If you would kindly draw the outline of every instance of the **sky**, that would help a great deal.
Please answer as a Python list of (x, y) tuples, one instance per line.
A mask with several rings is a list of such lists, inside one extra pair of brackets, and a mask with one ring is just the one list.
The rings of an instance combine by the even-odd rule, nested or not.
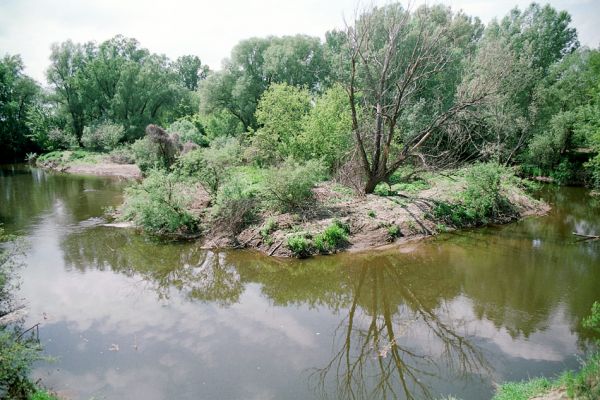
[[(137, 39), (141, 45), (152, 52), (166, 54), (171, 60), (186, 54), (195, 54), (212, 69), (220, 69), (222, 61), (240, 40), (256, 36), (306, 34), (323, 38), (326, 31), (344, 26), (344, 17), (351, 19), (358, 5), (385, 4), (388, 0), (265, 0), (173, 0), (152, 2), (147, 0), (0, 0), (0, 54), (20, 54), (26, 66), (25, 73), (45, 84), (45, 70), (49, 66), (50, 44), (70, 39), (81, 43), (91, 41), (101, 42), (119, 34)], [(560, 10), (566, 10), (572, 15), (573, 25), (578, 30), (580, 42), (590, 47), (597, 47), (600, 43), (600, 0), (550, 0), (549, 4)], [(455, 10), (463, 10), (466, 14), (480, 17), (485, 24), (495, 17), (502, 18), (514, 5), (525, 9), (530, 0), (429, 0), (427, 4), (440, 3), (449, 5)], [(426, 2), (424, 0), (413, 0), (413, 4)]]

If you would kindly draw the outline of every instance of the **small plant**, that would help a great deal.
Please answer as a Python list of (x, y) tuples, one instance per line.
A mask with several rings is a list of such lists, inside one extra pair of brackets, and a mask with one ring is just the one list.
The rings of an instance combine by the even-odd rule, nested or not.
[(379, 183), (375, 188), (373, 192), (376, 195), (385, 197), (394, 195), (395, 194), (387, 183)]
[(393, 241), (397, 238), (403, 236), (403, 235), (399, 226), (397, 225), (392, 225), (387, 228), (388, 235), (388, 239), (389, 241)]
[(438, 223), (436, 226), (436, 230), (437, 232), (441, 232), (443, 233), (448, 231), (448, 227), (444, 224)]
[(311, 247), (309, 240), (302, 235), (296, 234), (291, 236), (287, 240), (287, 246), (297, 258), (305, 258), (309, 256)]
[(350, 230), (349, 226), (336, 219), (320, 234), (314, 237), (314, 245), (320, 253), (328, 253), (334, 251), (347, 243)]
[(371, 218), (375, 218), (376, 216), (376, 212), (374, 210), (370, 210), (367, 212), (367, 216)]
[(260, 231), (260, 235), (261, 235), (263, 239), (266, 239), (271, 233), (277, 229), (278, 225), (277, 221), (273, 218), (269, 218), (262, 227)]

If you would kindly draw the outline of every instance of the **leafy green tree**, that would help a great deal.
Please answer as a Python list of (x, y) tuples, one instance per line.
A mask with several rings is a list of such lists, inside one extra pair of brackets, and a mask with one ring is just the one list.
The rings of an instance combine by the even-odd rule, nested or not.
[(0, 160), (12, 160), (26, 151), (32, 149), (32, 144), (28, 137), (30, 132), (27, 122), (27, 113), (38, 104), (40, 93), (40, 88), (34, 80), (23, 74), (24, 64), (19, 56), (6, 55), (0, 61)]
[(223, 71), (211, 74), (200, 86), (203, 112), (210, 113), (221, 110), (225, 110), (238, 119), (246, 131), (250, 128), (257, 129), (259, 125), (254, 115), (260, 98), (271, 83), (284, 83), (306, 87), (313, 91), (322, 90), (329, 75), (329, 63), (319, 39), (302, 35), (291, 36), (260, 38), (253, 38), (242, 41), (233, 48), (230, 59), (225, 60)]
[(298, 155), (299, 151), (298, 140), (303, 128), (303, 120), (311, 108), (311, 98), (308, 90), (299, 88), (284, 83), (280, 84), (272, 84), (260, 99), (256, 112), (256, 118), (261, 127), (255, 134), (252, 140), (253, 145), (257, 152), (256, 157), (261, 162), (271, 163), (282, 160), (290, 156)]
[(47, 80), (53, 90), (53, 98), (60, 109), (68, 119), (71, 130), (80, 143), (86, 121), (85, 110), (83, 96), (79, 79), (79, 72), (85, 67), (85, 50), (83, 46), (69, 40), (59, 44), (52, 44), (50, 59), (51, 64), (47, 71)]
[(306, 159), (322, 159), (330, 171), (339, 166), (354, 144), (352, 138), (352, 124), (350, 108), (345, 90), (338, 84), (329, 89), (321, 96), (316, 99), (314, 106), (303, 119), (301, 132), (297, 139), (297, 146), (296, 157)]
[(202, 64), (199, 57), (192, 55), (186, 55), (180, 57), (175, 61), (174, 65), (181, 84), (189, 90), (193, 91), (197, 90), (199, 82), (204, 79), (205, 79), (209, 71), (208, 66)]

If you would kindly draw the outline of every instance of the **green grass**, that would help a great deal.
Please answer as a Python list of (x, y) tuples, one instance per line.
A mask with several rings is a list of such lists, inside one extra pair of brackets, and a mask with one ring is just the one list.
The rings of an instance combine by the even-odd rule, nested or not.
[(37, 391), (30, 396), (30, 400), (59, 400), (58, 398), (43, 390), (38, 389)]
[(317, 250), (321, 253), (329, 253), (343, 246), (347, 243), (350, 230), (349, 226), (338, 220), (334, 220), (332, 224), (327, 227), (322, 233), (315, 236), (314, 240), (314, 244)]
[(94, 164), (99, 163), (104, 154), (89, 151), (81, 149), (76, 150), (55, 151), (41, 155), (37, 160), (41, 164), (49, 162), (54, 162), (62, 165), (71, 164)]
[(526, 381), (518, 382), (510, 382), (502, 384), (493, 398), (493, 400), (526, 400), (537, 395), (541, 395), (551, 389), (553, 385), (551, 381), (545, 378), (537, 378)]

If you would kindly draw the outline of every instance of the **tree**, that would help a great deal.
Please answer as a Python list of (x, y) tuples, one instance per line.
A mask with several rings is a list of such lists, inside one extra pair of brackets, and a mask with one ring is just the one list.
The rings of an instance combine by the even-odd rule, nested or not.
[(28, 138), (29, 130), (26, 123), (28, 111), (38, 103), (40, 88), (34, 80), (23, 74), (24, 64), (18, 55), (14, 56), (6, 55), (0, 61), (0, 144), (0, 160), (12, 160), (15, 156), (22, 155), (24, 151), (31, 149), (32, 145)]
[(198, 85), (201, 80), (205, 79), (209, 71), (208, 66), (202, 64), (199, 57), (191, 55), (186, 55), (178, 58), (177, 59), (174, 64), (175, 69), (179, 77), (180, 84), (189, 90), (194, 91), (198, 88)]
[(283, 83), (279, 84), (273, 84), (265, 91), (260, 99), (256, 112), (256, 119), (261, 126), (252, 139), (252, 143), (259, 153), (258, 158), (266, 162), (281, 161), (289, 156), (298, 155), (298, 140), (303, 128), (303, 119), (308, 113), (311, 107), (311, 98), (308, 90)]
[[(343, 70), (340, 76), (347, 89), (352, 115), (352, 127), (365, 178), (364, 193), (371, 193), (377, 184), (388, 179), (403, 164), (413, 157), (423, 158), (418, 150), (438, 131), (446, 125), (460, 112), (481, 102), (492, 89), (488, 87), (493, 79), (474, 78), (465, 87), (459, 87), (458, 83), (462, 75), (459, 55), (469, 51), (468, 45), (477, 37), (477, 32), (461, 14), (455, 15), (448, 9), (441, 6), (419, 8), (413, 12), (404, 9), (397, 3), (380, 8), (374, 8), (358, 17), (353, 26), (347, 26), (344, 50), (340, 56)], [(453, 71), (457, 78), (449, 81), (444, 78), (447, 71)], [(454, 51), (461, 46), (464, 52)], [(455, 29), (466, 27), (470, 29)]]
[(259, 124), (254, 116), (258, 102), (264, 91), (273, 83), (286, 83), (291, 85), (304, 86), (314, 92), (323, 90), (329, 74), (329, 65), (320, 39), (302, 35), (291, 36), (246, 39), (237, 44), (232, 51), (230, 59), (224, 61), (223, 71), (211, 74), (200, 86), (202, 111), (209, 113), (225, 110), (237, 118), (244, 125), (244, 130), (257, 129)]
[(81, 138), (86, 121), (84, 102), (78, 75), (85, 65), (85, 52), (83, 46), (69, 40), (60, 44), (52, 44), (50, 59), (52, 63), (47, 71), (47, 76), (48, 82), (54, 91), (54, 99), (69, 118), (69, 123), (74, 134), (80, 143)]

